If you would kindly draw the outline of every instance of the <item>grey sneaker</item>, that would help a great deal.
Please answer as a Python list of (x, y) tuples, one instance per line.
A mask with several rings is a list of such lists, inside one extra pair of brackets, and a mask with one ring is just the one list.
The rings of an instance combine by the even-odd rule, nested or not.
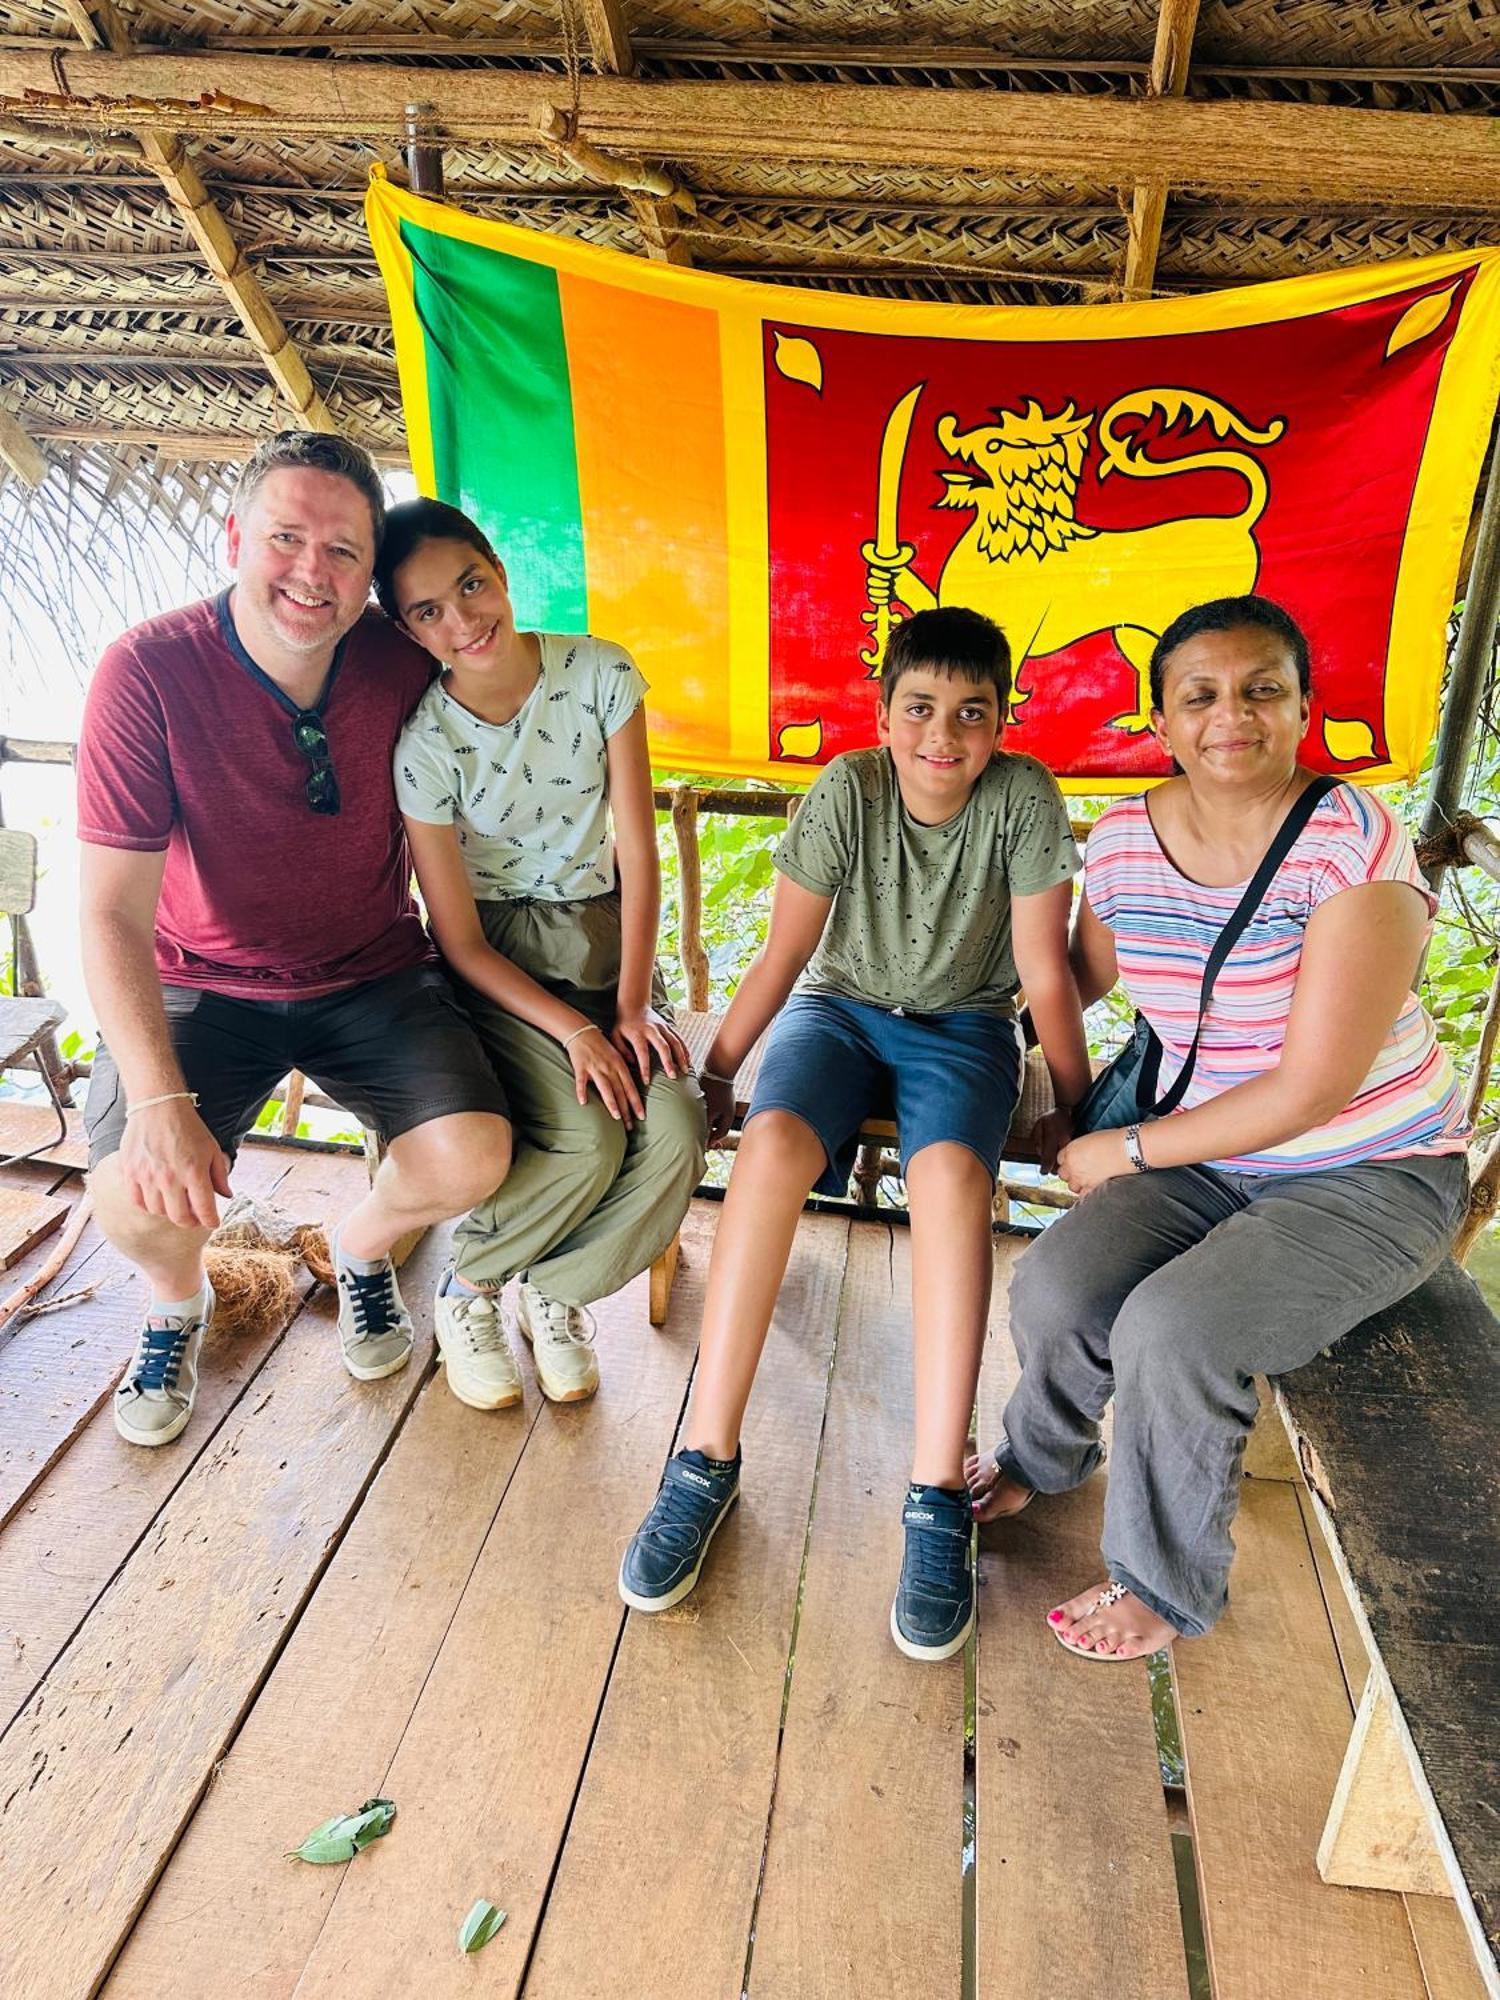
[(600, 1378), (592, 1340), (592, 1317), (586, 1309), (550, 1299), (527, 1282), (520, 1286), (517, 1320), (520, 1332), (532, 1345), (537, 1378), (545, 1397), (558, 1403), (589, 1399), (598, 1390)]
[(114, 1410), (117, 1431), (125, 1440), (143, 1447), (157, 1447), (178, 1438), (190, 1419), (198, 1386), (198, 1359), (203, 1335), (211, 1319), (216, 1301), (211, 1287), (205, 1286), (207, 1307), (201, 1316), (149, 1316), (142, 1330), (133, 1363), (115, 1391)]
[(523, 1389), (517, 1364), (508, 1344), (496, 1295), (460, 1288), (450, 1270), (440, 1285), (434, 1301), (435, 1329), (451, 1392), (463, 1403), (478, 1409), (501, 1409), (522, 1401)]
[(412, 1322), (400, 1294), (393, 1265), (385, 1259), (373, 1272), (357, 1272), (347, 1264), (337, 1265), (336, 1276), (339, 1301), (338, 1328), (344, 1365), (355, 1379), (365, 1381), (381, 1379), (400, 1371), (409, 1361), (413, 1344)]

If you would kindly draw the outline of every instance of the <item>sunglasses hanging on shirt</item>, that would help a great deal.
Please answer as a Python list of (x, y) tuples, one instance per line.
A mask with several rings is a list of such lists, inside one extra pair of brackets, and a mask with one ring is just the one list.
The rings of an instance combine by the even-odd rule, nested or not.
[(341, 803), (338, 782), (330, 757), (327, 733), (322, 717), (314, 711), (302, 710), (292, 720), (292, 736), (296, 748), (311, 766), (305, 787), (307, 803), (314, 812), (321, 815), (333, 815), (339, 812)]

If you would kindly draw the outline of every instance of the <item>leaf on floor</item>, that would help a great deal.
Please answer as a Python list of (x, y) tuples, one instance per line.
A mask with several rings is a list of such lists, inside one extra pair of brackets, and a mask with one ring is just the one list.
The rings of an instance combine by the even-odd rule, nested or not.
[(465, 1954), (475, 1953), (489, 1942), (506, 1920), (507, 1913), (498, 1909), (486, 1899), (480, 1898), (474, 1904), (459, 1931), (459, 1946)]
[(396, 1813), (394, 1801), (376, 1798), (366, 1801), (355, 1814), (337, 1814), (308, 1835), (298, 1848), (290, 1851), (288, 1857), (319, 1864), (343, 1863), (388, 1832)]

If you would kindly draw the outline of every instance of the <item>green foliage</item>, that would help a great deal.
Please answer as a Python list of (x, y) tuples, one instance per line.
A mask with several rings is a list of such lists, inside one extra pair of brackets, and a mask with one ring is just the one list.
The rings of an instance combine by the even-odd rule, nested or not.
[(374, 1841), (388, 1832), (396, 1813), (394, 1801), (372, 1797), (353, 1814), (337, 1814), (310, 1833), (287, 1857), (322, 1865), (346, 1862)]

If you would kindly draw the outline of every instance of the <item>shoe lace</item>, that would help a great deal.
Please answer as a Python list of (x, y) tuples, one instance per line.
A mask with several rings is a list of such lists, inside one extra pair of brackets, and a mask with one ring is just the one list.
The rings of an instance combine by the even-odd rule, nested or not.
[(192, 1323), (175, 1319), (162, 1322), (149, 1322), (144, 1329), (136, 1367), (131, 1378), (131, 1384), (138, 1392), (175, 1390)]
[(503, 1324), (492, 1295), (477, 1291), (458, 1305), (455, 1316), (470, 1352), (477, 1355), (496, 1351), (503, 1343)]
[(676, 1554), (689, 1551), (697, 1545), (705, 1519), (712, 1511), (713, 1503), (710, 1497), (668, 1478), (663, 1483), (647, 1520), (640, 1531), (642, 1535), (654, 1538)]
[(350, 1297), (357, 1338), (361, 1340), (380, 1336), (394, 1329), (399, 1322), (393, 1271), (387, 1266), (373, 1273), (357, 1273), (346, 1267), (339, 1270), (339, 1281)]
[(584, 1347), (592, 1346), (596, 1327), (595, 1318), (587, 1307), (573, 1306), (537, 1295), (548, 1342)]
[(917, 1526), (908, 1532), (906, 1550), (909, 1583), (931, 1586), (945, 1592), (966, 1587), (969, 1537), (961, 1531)]

